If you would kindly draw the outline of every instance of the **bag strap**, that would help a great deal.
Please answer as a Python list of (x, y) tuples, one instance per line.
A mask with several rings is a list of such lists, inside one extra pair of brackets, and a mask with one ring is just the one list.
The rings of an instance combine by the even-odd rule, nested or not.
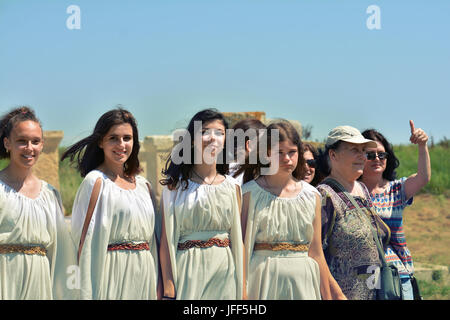
[(378, 234), (373, 227), (371, 222), (369, 218), (366, 213), (364, 213), (362, 209), (357, 203), (353, 196), (345, 190), (345, 189), (339, 182), (332, 178), (328, 177), (326, 180), (329, 184), (334, 186), (344, 194), (351, 202), (362, 216), (364, 216), (366, 221), (367, 221), (370, 228), (371, 229), (374, 240), (377, 246), (378, 251), (383, 267), (387, 266), (387, 261), (386, 263), (384, 251), (379, 240)]

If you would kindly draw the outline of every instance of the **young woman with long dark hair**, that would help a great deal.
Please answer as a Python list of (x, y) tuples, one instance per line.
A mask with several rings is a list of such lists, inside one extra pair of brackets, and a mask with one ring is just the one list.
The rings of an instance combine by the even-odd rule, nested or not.
[[(225, 158), (227, 121), (221, 113), (210, 108), (199, 112), (191, 119), (182, 142), (177, 145), (169, 158), (164, 172), (165, 178), (160, 182), (165, 186), (162, 195), (162, 228), (160, 256), (164, 286), (164, 299), (213, 300), (231, 300), (243, 298), (243, 247), (240, 220), (240, 201), (241, 193), (239, 183), (228, 174), (228, 165)], [(182, 149), (177, 147), (184, 145)]]
[(136, 121), (131, 113), (124, 109), (118, 108), (107, 112), (99, 119), (91, 135), (70, 147), (63, 155), (61, 160), (69, 157), (71, 161), (76, 163), (78, 169), (84, 179), (78, 190), (73, 206), (72, 217), (72, 232), (78, 247), (78, 257), (80, 269), (81, 299), (132, 300), (140, 300), (157, 299), (158, 267), (157, 240), (154, 232), (155, 228), (154, 196), (150, 183), (143, 177), (139, 175), (140, 169), (138, 155), (140, 146)]

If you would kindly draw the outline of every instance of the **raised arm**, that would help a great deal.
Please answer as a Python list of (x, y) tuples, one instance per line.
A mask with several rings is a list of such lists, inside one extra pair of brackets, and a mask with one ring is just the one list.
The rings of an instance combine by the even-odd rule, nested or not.
[(404, 185), (405, 189), (406, 199), (410, 199), (412, 197), (418, 192), (430, 181), (431, 177), (431, 171), (430, 158), (428, 149), (427, 145), (428, 137), (426, 133), (420, 128), (415, 128), (414, 123), (411, 119), (410, 121), (411, 136), (410, 139), (411, 143), (418, 145), (418, 168), (416, 173), (407, 178)]

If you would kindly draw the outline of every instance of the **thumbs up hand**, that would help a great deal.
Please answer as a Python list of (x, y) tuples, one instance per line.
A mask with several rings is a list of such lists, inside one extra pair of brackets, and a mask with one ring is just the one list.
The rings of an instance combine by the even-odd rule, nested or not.
[(427, 145), (426, 144), (428, 140), (428, 136), (422, 129), (418, 128), (417, 129), (415, 128), (413, 120), (410, 120), (409, 122), (411, 131), (410, 142), (414, 144), (418, 144), (419, 146), (423, 145)]

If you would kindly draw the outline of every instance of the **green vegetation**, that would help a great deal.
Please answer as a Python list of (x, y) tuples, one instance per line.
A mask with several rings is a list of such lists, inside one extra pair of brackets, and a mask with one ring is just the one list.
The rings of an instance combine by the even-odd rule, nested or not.
[[(60, 187), (60, 191), (63, 203), (65, 210), (65, 215), (71, 215), (72, 210), (72, 206), (76, 195), (77, 190), (83, 179), (75, 168), (70, 165), (69, 159), (66, 159), (62, 162), (60, 162), (59, 173)], [(65, 149), (64, 147), (59, 147), (59, 156), (60, 158)]]
[(9, 160), (3, 159), (1, 159), (0, 162), (0, 170), (4, 169), (8, 164), (9, 162)]
[(418, 280), (418, 284), (420, 289), (421, 294), (424, 300), (446, 300), (450, 299), (450, 286), (437, 281), (430, 281), (432, 282), (422, 280)]
[[(432, 173), (430, 183), (422, 189), (421, 193), (429, 193), (435, 195), (443, 195), (450, 198), (450, 155), (449, 140), (445, 139), (435, 145), (430, 147), (429, 148)], [(397, 170), (397, 177), (401, 177), (408, 176), (417, 172), (418, 149), (416, 145), (410, 145), (400, 145), (394, 146), (394, 151), (400, 162), (400, 166)]]

